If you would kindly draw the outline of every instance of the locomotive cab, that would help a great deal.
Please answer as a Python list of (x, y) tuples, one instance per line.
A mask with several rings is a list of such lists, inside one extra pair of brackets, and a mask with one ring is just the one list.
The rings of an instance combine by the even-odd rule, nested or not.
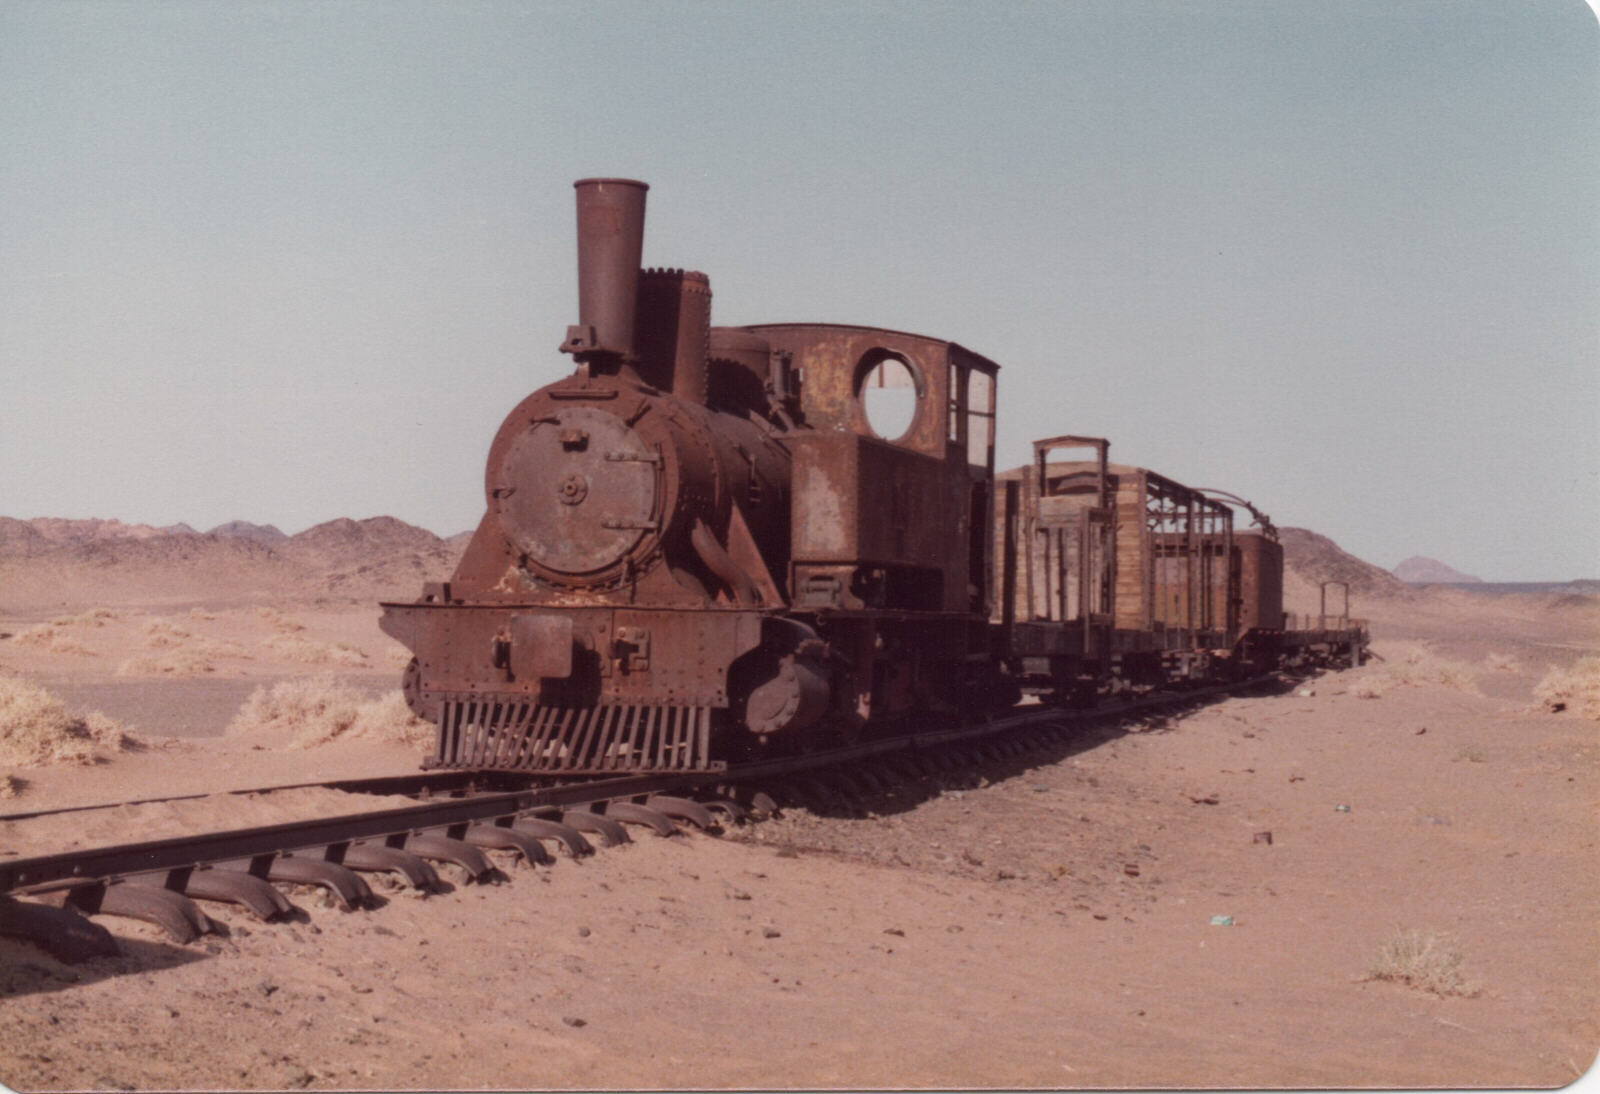
[(954, 708), (972, 694), (988, 650), (987, 618), (992, 558), (994, 402), (998, 365), (953, 343), (884, 329), (825, 324), (791, 324), (748, 327), (792, 360), (804, 379), (799, 402), (806, 428), (785, 436), (792, 458), (790, 576), (792, 609), (829, 643), (841, 667), (835, 712), (839, 725)]

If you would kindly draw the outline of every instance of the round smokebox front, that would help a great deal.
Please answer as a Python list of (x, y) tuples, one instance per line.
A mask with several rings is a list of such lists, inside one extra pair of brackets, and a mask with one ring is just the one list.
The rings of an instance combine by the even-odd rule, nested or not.
[(535, 565), (559, 574), (592, 575), (618, 564), (656, 527), (659, 455), (649, 449), (633, 429), (611, 413), (588, 407), (573, 407), (534, 422), (513, 441), (501, 465), (500, 496), (503, 529), (510, 543)]

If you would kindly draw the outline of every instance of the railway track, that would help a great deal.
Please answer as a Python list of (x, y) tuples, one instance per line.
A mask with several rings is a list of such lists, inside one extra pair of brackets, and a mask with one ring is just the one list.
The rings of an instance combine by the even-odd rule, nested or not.
[[(67, 963), (119, 952), (113, 934), (90, 916), (133, 918), (155, 924), (180, 944), (221, 929), (200, 905), (214, 901), (238, 905), (265, 922), (290, 918), (300, 912), (283, 889), (310, 885), (325, 890), (329, 902), (349, 912), (377, 904), (365, 876), (387, 874), (424, 893), (447, 890), (439, 869), (448, 865), (470, 884), (505, 880), (489, 851), (530, 866), (552, 864), (557, 852), (576, 857), (630, 841), (630, 828), (668, 837), (686, 829), (717, 835), (728, 825), (760, 820), (789, 803), (862, 799), (906, 780), (1041, 755), (1091, 726), (1141, 720), (1288, 679), (1277, 674), (1232, 684), (1149, 696), (1087, 711), (1034, 707), (976, 724), (869, 741), (824, 753), (777, 758), (732, 766), (725, 771), (556, 780), (501, 771), (453, 771), (231, 791), (239, 795), (314, 789), (413, 798), (413, 804), (291, 822), (200, 833), (0, 861), (0, 934), (29, 940)], [(0, 820), (41, 823), (86, 811), (218, 796), (185, 796), (2, 816)]]

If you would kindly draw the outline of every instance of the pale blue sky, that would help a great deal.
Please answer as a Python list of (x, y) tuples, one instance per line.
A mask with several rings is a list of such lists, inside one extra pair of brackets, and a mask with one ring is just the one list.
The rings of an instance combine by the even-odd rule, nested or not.
[(886, 3), (9, 3), (0, 25), (0, 512), (211, 526), (237, 517), (297, 530), (336, 516), (395, 515), (446, 535), (474, 526), (482, 510), (482, 462), (495, 427), (520, 396), (568, 371), (556, 349), (575, 313), (571, 180), (617, 174), (651, 183), (645, 262), (707, 271), (719, 324), (812, 320), (877, 324), (955, 339), (1001, 362), (1001, 461), (1022, 462), (1032, 437), (1071, 431), (1111, 437), (1113, 458), (1250, 497), (1282, 523), (1310, 526), (1380, 566), (1423, 553), (1493, 581), (1600, 576), (1600, 29), (1587, 5), (1572, 2)]

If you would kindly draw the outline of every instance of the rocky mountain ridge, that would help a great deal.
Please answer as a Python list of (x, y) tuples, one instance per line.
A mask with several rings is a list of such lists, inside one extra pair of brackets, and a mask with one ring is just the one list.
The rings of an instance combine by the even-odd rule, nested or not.
[(1482, 584), (1482, 578), (1462, 573), (1438, 560), (1422, 556), (1413, 556), (1396, 565), (1392, 572), (1399, 579), (1409, 584), (1433, 584), (1437, 583), (1460, 584)]
[[(75, 592), (90, 602), (94, 585), (114, 581), (120, 589), (149, 588), (153, 596), (186, 588), (192, 596), (327, 595), (356, 598), (412, 598), (424, 581), (448, 578), (471, 536), (466, 531), (447, 539), (388, 515), (360, 519), (336, 518), (290, 536), (272, 526), (234, 520), (201, 534), (185, 524), (164, 529), (116, 520), (43, 518), (24, 521), (0, 516), (0, 606), (73, 601)], [(1291, 585), (1315, 586), (1326, 579), (1350, 582), (1352, 595), (1365, 598), (1406, 596), (1409, 586), (1387, 571), (1349, 555), (1328, 538), (1301, 528), (1284, 528), (1281, 533)]]
[(1328, 581), (1340, 581), (1348, 583), (1352, 596), (1400, 596), (1409, 591), (1404, 582), (1383, 568), (1360, 559), (1343, 550), (1330, 538), (1303, 528), (1285, 527), (1279, 529), (1279, 537), (1284, 549), (1285, 565), (1290, 574), (1312, 584)]
[(243, 538), (265, 543), (276, 543), (290, 538), (274, 525), (259, 525), (244, 521), (235, 520), (217, 526), (206, 534)]
[(202, 534), (185, 524), (162, 529), (110, 520), (27, 519), (0, 517), (0, 607), (13, 610), (96, 602), (97, 590), (112, 585), (120, 591), (153, 599), (249, 600), (288, 596), (332, 596), (359, 599), (410, 598), (417, 595), (424, 581), (447, 579), (470, 537), (466, 532), (446, 539), (387, 515), (356, 520), (340, 517), (288, 537), (273, 526), (235, 520)]
[(445, 538), (387, 515), (361, 519), (339, 518), (318, 524), (292, 536), (269, 524), (263, 525), (241, 520), (228, 521), (202, 533), (186, 523), (158, 527), (140, 523), (129, 524), (118, 519), (41, 517), (24, 520), (0, 515), (0, 551), (40, 551), (106, 541), (145, 541), (164, 537), (235, 538), (270, 544), (288, 542), (313, 545), (318, 549), (342, 550), (356, 545), (371, 546), (383, 543), (396, 547), (412, 547), (461, 539), (461, 535)]

